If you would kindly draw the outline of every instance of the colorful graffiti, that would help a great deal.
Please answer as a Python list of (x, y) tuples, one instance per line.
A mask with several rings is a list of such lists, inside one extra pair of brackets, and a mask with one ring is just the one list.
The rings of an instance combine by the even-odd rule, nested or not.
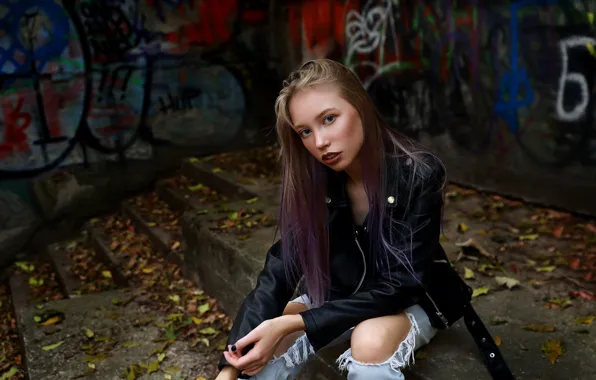
[[(253, 41), (235, 37), (266, 21), (268, 2), (254, 1), (241, 4), (236, 0), (62, 0), (4, 0), (0, 4), (4, 12), (0, 19), (0, 87), (0, 178), (22, 178), (36, 175), (59, 166), (79, 163), (87, 164), (91, 156), (102, 158), (147, 158), (151, 156), (151, 144), (162, 142), (198, 146), (206, 144), (221, 144), (240, 134), (246, 118), (246, 91), (250, 89), (249, 65), (246, 53), (251, 51)], [(267, 57), (252, 48), (255, 58), (250, 62), (263, 62)], [(252, 40), (263, 39), (257, 35)]]
[(541, 165), (563, 166), (578, 162), (584, 165), (596, 165), (596, 129), (594, 123), (594, 70), (596, 59), (594, 15), (596, 2), (576, 0), (525, 0), (489, 3), (470, 0), (306, 0), (290, 4), (290, 22), (293, 42), (305, 59), (327, 57), (342, 61), (356, 72), (390, 124), (408, 135), (417, 136), (422, 132), (434, 136), (446, 134), (463, 150), (480, 153), (494, 148), (505, 155), (517, 146), (532, 160)]

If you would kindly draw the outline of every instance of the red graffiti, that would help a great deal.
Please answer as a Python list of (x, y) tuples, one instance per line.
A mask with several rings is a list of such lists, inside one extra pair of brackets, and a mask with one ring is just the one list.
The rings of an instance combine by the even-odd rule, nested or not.
[(304, 1), (289, 5), (289, 28), (292, 41), (295, 46), (300, 46), (305, 53), (317, 55), (320, 52), (331, 51), (334, 43), (343, 48), (345, 41), (345, 23), (347, 13), (351, 10), (357, 10), (360, 4), (360, 0), (304, 0)]
[[(212, 46), (227, 42), (232, 35), (232, 28), (238, 8), (238, 0), (195, 0), (193, 7), (199, 15), (199, 19), (189, 24), (182, 26), (178, 31), (167, 34), (167, 40), (179, 46), (186, 47), (193, 44)], [(182, 12), (189, 12), (180, 6), (179, 10), (182, 16), (189, 17)]]
[(33, 117), (28, 113), (22, 111), (25, 99), (24, 97), (18, 97), (16, 107), (10, 99), (2, 99), (2, 110), (4, 117), (5, 125), (4, 134), (4, 138), (0, 146), (0, 159), (6, 159), (15, 152), (27, 152), (29, 149), (26, 132), (30, 125)]
[(65, 84), (58, 85), (54, 82), (50, 81), (46, 81), (42, 82), (42, 89), (45, 117), (50, 136), (55, 137), (63, 136), (62, 125), (60, 118), (60, 112), (66, 108), (69, 103), (78, 104), (82, 104), (82, 100), (85, 84), (83, 78), (75, 78), (70, 81), (66, 87)]

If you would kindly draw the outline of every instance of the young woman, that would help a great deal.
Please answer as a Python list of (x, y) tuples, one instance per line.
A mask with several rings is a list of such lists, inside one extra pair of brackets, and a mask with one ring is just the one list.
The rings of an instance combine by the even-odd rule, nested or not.
[[(295, 378), (309, 357), (321, 348), (348, 341), (351, 347), (337, 359), (340, 370), (347, 370), (348, 379), (404, 379), (401, 369), (413, 359), (414, 351), (429, 342), (438, 330), (451, 323), (438, 308), (429, 289), (441, 289), (441, 304), (449, 304), (447, 297), (464, 298), (462, 287), (455, 283), (435, 283), (442, 280), (433, 272), (434, 261), (448, 262), (439, 243), (445, 179), (444, 167), (437, 157), (390, 129), (383, 120), (357, 77), (345, 66), (330, 60), (314, 60), (306, 63), (287, 78), (276, 102), (277, 128), (280, 143), (283, 181), (279, 224), (280, 238), (270, 249), (255, 288), (246, 298), (235, 320), (217, 380), (253, 378), (260, 380)], [(290, 302), (297, 287), (301, 295)], [(452, 314), (461, 316), (460, 310), (451, 310)]]

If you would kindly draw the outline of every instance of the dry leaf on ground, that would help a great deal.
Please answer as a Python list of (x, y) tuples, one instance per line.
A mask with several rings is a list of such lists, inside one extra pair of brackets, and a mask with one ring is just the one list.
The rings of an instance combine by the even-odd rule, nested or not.
[(555, 364), (556, 360), (563, 354), (563, 346), (561, 340), (548, 340), (543, 343), (542, 347), (542, 351), (547, 358), (551, 361), (551, 364)]
[(524, 329), (529, 331), (540, 332), (552, 332), (556, 331), (556, 330), (555, 326), (549, 325), (530, 324), (522, 327)]

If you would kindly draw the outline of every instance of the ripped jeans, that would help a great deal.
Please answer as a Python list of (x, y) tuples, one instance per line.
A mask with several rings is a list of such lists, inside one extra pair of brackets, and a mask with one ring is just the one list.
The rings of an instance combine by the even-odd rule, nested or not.
[[(340, 371), (348, 371), (347, 380), (401, 380), (406, 379), (400, 369), (414, 362), (414, 352), (419, 348), (429, 343), (437, 331), (430, 323), (428, 316), (420, 306), (415, 305), (405, 310), (405, 312), (411, 323), (411, 328), (405, 339), (401, 342), (393, 355), (385, 361), (380, 363), (365, 363), (357, 361), (352, 357), (351, 349), (346, 350), (336, 361)], [(314, 351), (308, 340), (306, 335), (302, 335), (282, 356), (273, 359), (257, 374), (250, 378), (256, 380), (293, 380), (303, 368), (310, 357), (314, 355)], [(328, 347), (349, 341), (354, 326), (328, 345)], [(313, 306), (307, 296), (303, 295), (290, 302), (304, 303), (309, 309)]]

